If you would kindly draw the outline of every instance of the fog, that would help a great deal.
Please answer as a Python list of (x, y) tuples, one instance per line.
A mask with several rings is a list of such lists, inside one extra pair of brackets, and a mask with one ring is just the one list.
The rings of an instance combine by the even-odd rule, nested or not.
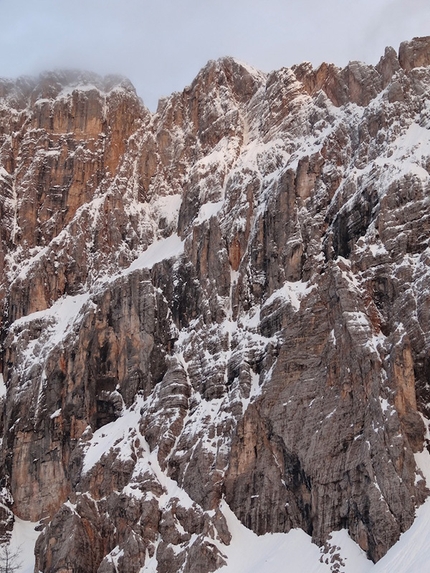
[(323, 2), (316, 0), (153, 0), (69, 0), (0, 0), (2, 31), (0, 35), (0, 77), (15, 77), (25, 74), (33, 75), (46, 70), (71, 67), (94, 71), (101, 74), (118, 73), (129, 77), (147, 106), (154, 111), (159, 98), (185, 88), (208, 60), (230, 55), (262, 70), (267, 71), (307, 60), (318, 66), (323, 61), (330, 61), (342, 66), (352, 59), (376, 64), (388, 44), (397, 50), (400, 42), (416, 36), (430, 34), (430, 2), (426, 0), (327, 0)]

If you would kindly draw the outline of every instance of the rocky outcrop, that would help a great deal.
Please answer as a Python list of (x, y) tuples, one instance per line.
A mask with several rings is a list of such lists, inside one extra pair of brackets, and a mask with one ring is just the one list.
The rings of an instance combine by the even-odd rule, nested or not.
[(399, 61), (402, 68), (408, 72), (417, 67), (426, 67), (430, 64), (430, 60), (429, 37), (424, 37), (420, 38), (415, 38), (410, 42), (404, 42), (400, 45), (399, 54)]
[(429, 268), (430, 213), (428, 199), (430, 169), (429, 38), (420, 38), (401, 45), (399, 56), (389, 47), (376, 67), (352, 61), (344, 70), (325, 63), (316, 70), (306, 63), (266, 75), (230, 58), (209, 63), (187, 89), (161, 101), (156, 114), (148, 112), (125, 79), (70, 72), (0, 83), (0, 171), (1, 369), (7, 389), (2, 408), (1, 483), (1, 534), (7, 536), (15, 516), (41, 523), (34, 571), (95, 572), (212, 572), (222, 566), (231, 536), (221, 502), (223, 498), (243, 524), (260, 534), (301, 528), (323, 547), (332, 531), (344, 528), (373, 561), (380, 559), (414, 520), (415, 510), (429, 494), (415, 455), (423, 449), (428, 415), (430, 359)]

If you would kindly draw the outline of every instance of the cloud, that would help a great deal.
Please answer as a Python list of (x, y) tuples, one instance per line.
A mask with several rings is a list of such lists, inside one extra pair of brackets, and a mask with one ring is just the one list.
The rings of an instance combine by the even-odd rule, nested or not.
[(266, 71), (308, 60), (317, 65), (325, 60), (344, 65), (351, 59), (361, 59), (375, 64), (388, 43), (397, 48), (400, 41), (423, 34), (430, 15), (429, 0), (357, 0), (352, 3), (341, 0), (213, 0), (205, 2), (196, 0), (75, 0), (0, 0), (0, 10), (3, 26), (0, 38), (0, 75), (9, 76), (37, 73), (46, 69), (73, 67), (88, 69), (101, 73), (122, 73), (130, 78), (147, 104), (154, 110), (158, 98), (185, 87), (209, 59), (232, 55)]
[(409, 40), (417, 36), (424, 36), (429, 34), (430, 10), (430, 3), (426, 0), (393, 0), (385, 2), (374, 18), (368, 20), (363, 37), (362, 46), (362, 51), (365, 59), (371, 63), (375, 63), (375, 57), (382, 54), (384, 48), (389, 45), (397, 49), (402, 41)]

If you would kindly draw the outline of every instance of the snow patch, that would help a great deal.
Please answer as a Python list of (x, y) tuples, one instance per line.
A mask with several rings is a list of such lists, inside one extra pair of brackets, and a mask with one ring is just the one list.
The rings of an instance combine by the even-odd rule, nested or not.
[(379, 397), (379, 399), (382, 411), (386, 414), (390, 408), (389, 401), (388, 403), (387, 399)]
[(85, 303), (89, 300), (89, 293), (79, 294), (81, 295), (69, 296), (64, 296), (58, 300), (49, 308), (45, 310), (36, 312), (16, 320), (11, 328), (16, 329), (22, 327), (31, 322), (38, 320), (46, 321), (49, 325), (47, 329), (49, 333), (49, 337), (47, 344), (51, 349), (62, 341), (69, 330), (75, 321)]
[(129, 439), (131, 433), (138, 425), (140, 418), (140, 407), (144, 402), (138, 400), (133, 407), (127, 410), (124, 414), (116, 420), (103, 426), (95, 432), (91, 440), (87, 443), (87, 447), (82, 472), (84, 474), (88, 472), (102, 457), (106, 453), (112, 450), (121, 443), (121, 456), (127, 458), (130, 452), (130, 447), (125, 448), (125, 444)]
[(151, 268), (157, 263), (170, 258), (177, 257), (183, 253), (184, 249), (184, 243), (177, 234), (174, 234), (165, 239), (161, 239), (153, 243), (121, 274), (123, 275), (127, 275), (138, 269)]
[(375, 243), (368, 245), (367, 246), (374, 257), (376, 257), (380, 255), (384, 255), (388, 254), (388, 252), (383, 244), (379, 241)]
[(384, 168), (385, 190), (391, 182), (403, 176), (412, 174), (419, 178), (423, 183), (429, 182), (429, 174), (422, 164), (424, 158), (430, 156), (430, 130), (420, 126), (418, 123), (413, 122), (409, 126), (407, 130), (401, 135), (388, 147), (386, 156), (381, 156), (375, 159), (374, 164)]
[(4, 167), (0, 167), (0, 179), (2, 180), (6, 180), (10, 179), (11, 176), (10, 175)]
[(300, 308), (301, 302), (313, 289), (315, 285), (309, 286), (309, 283), (300, 281), (292, 282), (287, 281), (281, 288), (277, 290), (265, 301), (264, 306), (270, 305), (277, 299), (281, 298), (290, 303), (297, 312)]
[(2, 373), (0, 373), (0, 398), (4, 397), (6, 394), (7, 390), (6, 386), (4, 382), (4, 378)]
[(100, 94), (100, 90), (94, 84), (88, 83), (90, 84), (82, 83), (81, 84), (71, 85), (65, 86), (57, 97), (58, 98), (67, 98), (71, 96), (75, 92), (81, 92), (98, 91)]
[[(417, 466), (422, 473), (426, 481), (427, 488), (430, 488), (430, 454), (427, 449), (426, 444), (430, 438), (430, 433), (429, 426), (430, 422), (421, 414), (426, 430), (425, 439), (426, 440), (422, 451), (414, 454), (415, 462)], [(419, 475), (417, 475), (417, 481), (419, 481)], [(429, 551), (430, 554), (430, 548)]]
[(170, 225), (177, 221), (182, 200), (182, 197), (179, 193), (174, 195), (170, 195), (158, 197), (151, 206), (154, 215), (158, 215), (158, 218), (166, 220), (167, 225)]
[(216, 215), (221, 209), (225, 201), (219, 201), (217, 202), (209, 202), (201, 206), (197, 217), (194, 222), (194, 224), (199, 224), (207, 220)]
[(61, 408), (60, 408), (55, 411), (55, 412), (50, 415), (50, 419), (54, 419), (60, 416), (61, 414), (61, 410), (62, 412)]

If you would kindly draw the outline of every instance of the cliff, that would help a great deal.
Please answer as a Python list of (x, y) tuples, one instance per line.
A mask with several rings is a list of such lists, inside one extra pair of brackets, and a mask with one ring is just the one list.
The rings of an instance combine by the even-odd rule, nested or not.
[(48, 73), (38, 78), (0, 81), (0, 366), (5, 386), (2, 408), (1, 482), (3, 538), (12, 528), (14, 517), (41, 523), (34, 571), (72, 573), (132, 573), (140, 571), (209, 573), (225, 564), (223, 550), (231, 541), (222, 499), (246, 527), (259, 534), (302, 528), (322, 548), (332, 531), (344, 528), (373, 561), (379, 560), (413, 522), (416, 510), (429, 493), (417, 460), (427, 446), (430, 370), (430, 101), (430, 37), (401, 44), (399, 54), (389, 47), (376, 67), (353, 61), (344, 70), (325, 63), (317, 69), (306, 63), (266, 75), (230, 58), (208, 63), (188, 88), (161, 101), (155, 115), (147, 111), (127, 79), (75, 72)]

